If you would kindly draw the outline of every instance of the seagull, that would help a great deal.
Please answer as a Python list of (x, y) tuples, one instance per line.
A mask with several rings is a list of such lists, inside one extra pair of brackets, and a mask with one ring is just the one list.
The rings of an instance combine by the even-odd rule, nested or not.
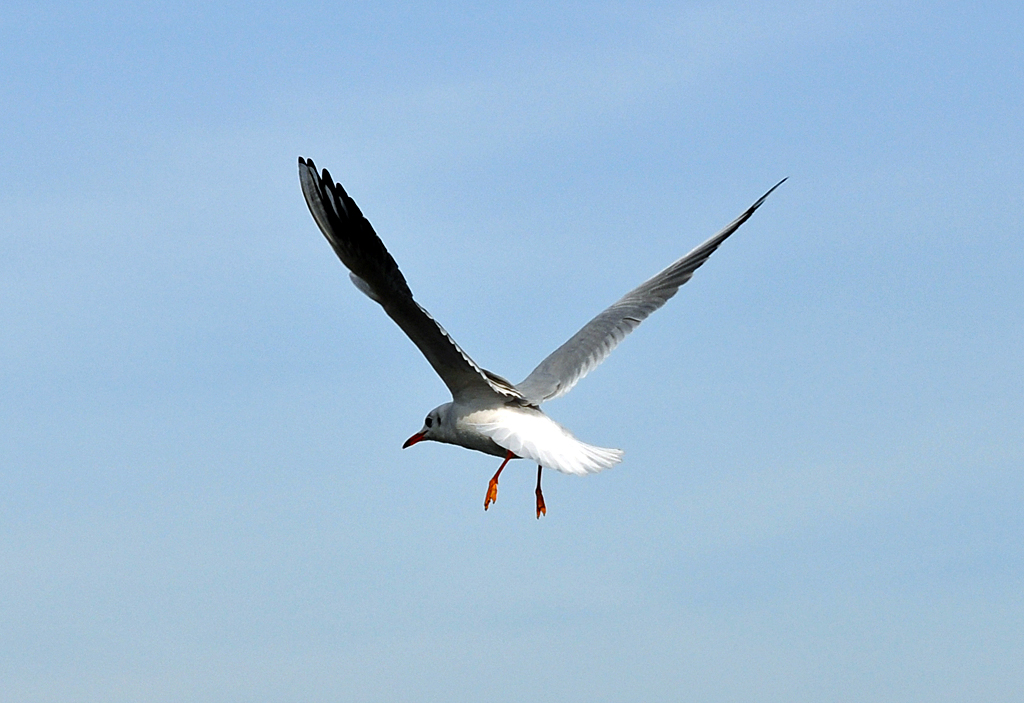
[(415, 344), (451, 392), (452, 400), (429, 411), (422, 427), (403, 444), (403, 449), (425, 440), (454, 444), (504, 459), (489, 483), (484, 502), (485, 512), (497, 496), (499, 476), (510, 460), (523, 457), (537, 464), (536, 516), (547, 515), (541, 487), (541, 475), (544, 467), (575, 476), (596, 473), (620, 463), (624, 451), (585, 444), (540, 409), (541, 403), (563, 396), (600, 363), (634, 328), (672, 297), (728, 236), (740, 228), (785, 179), (775, 185), (729, 225), (600, 313), (538, 365), (522, 382), (515, 384), (475, 363), (435, 319), (415, 300), (402, 272), (354, 201), (324, 168), (320, 175), (312, 159), (298, 158), (300, 186), (312, 217), (344, 265), (350, 270), (350, 279), (359, 290), (379, 305)]

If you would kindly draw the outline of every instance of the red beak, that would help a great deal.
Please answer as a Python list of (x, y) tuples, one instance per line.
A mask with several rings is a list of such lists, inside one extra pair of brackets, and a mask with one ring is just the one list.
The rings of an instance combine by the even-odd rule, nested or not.
[(403, 449), (407, 448), (411, 446), (424, 439), (426, 435), (422, 432), (419, 432), (410, 437), (402, 446)]

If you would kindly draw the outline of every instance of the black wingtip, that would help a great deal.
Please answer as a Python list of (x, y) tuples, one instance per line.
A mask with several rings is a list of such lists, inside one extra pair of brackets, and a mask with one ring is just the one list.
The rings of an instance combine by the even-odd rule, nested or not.
[(776, 184), (771, 188), (762, 196), (762, 200), (768, 197), (771, 193), (788, 180), (788, 176), (783, 178)]
[(786, 181), (789, 180), (787, 176), (778, 182), (758, 199), (748, 210), (745, 214), (749, 216), (761, 206), (769, 196), (773, 192)]
[[(298, 162), (300, 167), (304, 166), (315, 174), (318, 172), (312, 159), (306, 159), (299, 155)], [(320, 177), (328, 186), (332, 187), (337, 186), (330, 176), (329, 172), (326, 168), (321, 171)]]

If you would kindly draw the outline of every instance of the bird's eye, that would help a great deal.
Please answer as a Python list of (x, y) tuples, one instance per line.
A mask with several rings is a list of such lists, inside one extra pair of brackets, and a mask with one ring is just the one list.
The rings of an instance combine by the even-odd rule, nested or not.
[(429, 429), (432, 425), (432, 418), (428, 415), (425, 419), (425, 426)]

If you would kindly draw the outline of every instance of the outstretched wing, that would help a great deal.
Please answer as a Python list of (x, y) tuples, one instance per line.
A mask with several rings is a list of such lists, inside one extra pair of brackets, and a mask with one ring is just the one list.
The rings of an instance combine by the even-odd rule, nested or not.
[(411, 290), (396, 263), (357, 206), (340, 185), (335, 183), (326, 169), (319, 175), (313, 161), (298, 157), (299, 179), (306, 202), (315, 221), (343, 263), (350, 269), (353, 282), (364, 293), (379, 304), (420, 350), (455, 397), (486, 394), (522, 400), (520, 392), (506, 380), (479, 367), (429, 314), (415, 302)]
[(602, 362), (623, 339), (654, 311), (664, 305), (722, 243), (747, 220), (785, 179), (783, 179), (760, 198), (741, 215), (718, 233), (658, 274), (631, 291), (588, 323), (583, 328), (540, 363), (517, 387), (528, 400), (537, 404), (564, 395), (581, 379)]

